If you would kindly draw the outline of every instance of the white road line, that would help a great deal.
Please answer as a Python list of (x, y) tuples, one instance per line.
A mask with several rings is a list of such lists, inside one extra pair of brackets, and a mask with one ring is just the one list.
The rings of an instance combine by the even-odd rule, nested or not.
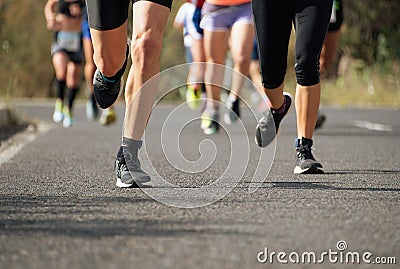
[(357, 127), (375, 131), (388, 132), (392, 131), (392, 127), (390, 125), (386, 125), (382, 124), (374, 123), (367, 121), (353, 121), (352, 124)]
[(13, 136), (8, 139), (1, 145), (0, 150), (0, 166), (5, 163), (10, 161), (24, 146), (31, 142), (35, 140), (38, 136), (47, 132), (51, 129), (50, 125), (43, 123), (39, 123), (36, 130), (33, 126), (29, 126), (26, 130)]

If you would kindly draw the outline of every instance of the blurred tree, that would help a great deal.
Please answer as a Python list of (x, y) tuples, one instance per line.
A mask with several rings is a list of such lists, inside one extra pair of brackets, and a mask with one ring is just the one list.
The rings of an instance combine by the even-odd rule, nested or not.
[(0, 9), (1, 7), (0, 19), (1, 23), (0, 34), (0, 43), (1, 47), (0, 54), (0, 89), (2, 94), (9, 84), (10, 77), (15, 77), (11, 90), (11, 95), (16, 96), (48, 96), (49, 84), (53, 77), (53, 70), (51, 64), (50, 52), (51, 32), (46, 29), (43, 11), (45, 0), (40, 1), (18, 0), (1, 0)]
[(341, 43), (343, 49), (354, 57), (360, 59), (366, 64), (370, 65), (376, 62), (381, 63), (387, 63), (387, 61), (400, 60), (400, 0), (382, 0), (378, 1), (372, 0), (344, 0), (344, 20), (345, 30), (343, 34)]

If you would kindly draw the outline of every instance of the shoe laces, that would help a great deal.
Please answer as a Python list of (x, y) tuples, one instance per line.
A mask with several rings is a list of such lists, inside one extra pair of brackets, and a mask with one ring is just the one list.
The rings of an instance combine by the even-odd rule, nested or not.
[(306, 145), (301, 145), (300, 147), (296, 149), (298, 158), (300, 158), (304, 160), (309, 159), (315, 160), (313, 156), (312, 151), (313, 150), (310, 146)]
[(105, 80), (100, 76), (95, 76), (95, 80), (100, 83), (105, 90), (112, 90), (114, 85), (115, 85), (116, 82), (112, 83), (114, 82), (109, 82)]
[(118, 170), (121, 171), (129, 171), (124, 159), (122, 162), (120, 159), (118, 165)]
[(141, 166), (140, 162), (138, 158), (133, 158), (133, 157), (132, 153), (128, 152), (126, 152), (124, 156), (125, 157), (122, 157), (120, 162), (122, 163), (123, 167), (121, 165), (121, 169), (124, 169), (124, 171), (130, 171), (129, 167), (133, 168), (131, 169), (132, 171), (141, 172)]

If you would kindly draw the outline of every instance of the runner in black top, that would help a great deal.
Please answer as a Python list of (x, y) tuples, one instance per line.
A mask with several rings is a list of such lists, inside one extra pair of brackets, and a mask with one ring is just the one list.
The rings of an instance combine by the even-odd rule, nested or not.
[(280, 122), (289, 111), (293, 100), (290, 95), (283, 92), (287, 63), (288, 45), (293, 24), (296, 32), (295, 54), (295, 68), (297, 83), (295, 104), (297, 116), (297, 138), (295, 142), (297, 157), (294, 173), (321, 173), (322, 164), (315, 160), (311, 152), (313, 134), (317, 117), (320, 99), (319, 58), (331, 15), (332, 0), (252, 0), (256, 31), (259, 48), (259, 54), (262, 80), (265, 92), (269, 99), (272, 107), (268, 114), (261, 118), (256, 128), (256, 140), (258, 145), (263, 147), (268, 145), (275, 138)]
[[(79, 0), (48, 0), (45, 5), (44, 12), (46, 19), (48, 29), (55, 31), (54, 39), (51, 50), (53, 63), (56, 75), (58, 94), (52, 119), (56, 122), (63, 122), (63, 127), (70, 127), (73, 122), (73, 115), (72, 111), (75, 98), (81, 83), (81, 65), (83, 58), (81, 32), (81, 26), (83, 7), (83, 2)], [(64, 93), (66, 87), (68, 90), (68, 103), (64, 107)]]

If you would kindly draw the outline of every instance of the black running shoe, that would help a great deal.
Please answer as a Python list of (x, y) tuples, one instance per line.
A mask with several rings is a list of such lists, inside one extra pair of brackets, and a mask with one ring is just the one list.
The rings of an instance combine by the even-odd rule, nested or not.
[(103, 109), (105, 109), (113, 105), (114, 103), (117, 99), (118, 98), (121, 86), (121, 79), (119, 79), (113, 82), (109, 81), (106, 81), (105, 79), (99, 70), (96, 70), (93, 81), (94, 91), (94, 95), (97, 102), (99, 106)]
[(237, 121), (240, 117), (240, 98), (238, 97), (233, 101), (228, 97), (227, 103), (226, 103), (228, 110), (224, 117), (224, 119), (227, 124), (231, 124)]
[(316, 174), (325, 173), (322, 169), (322, 164), (315, 160), (315, 159), (312, 153), (312, 148), (313, 142), (311, 139), (307, 139), (303, 137), (302, 139), (296, 139), (295, 141), (296, 153), (296, 166), (294, 169), (294, 173), (297, 174)]
[(288, 113), (291, 109), (292, 105), (292, 96), (288, 93), (284, 91), (285, 109), (282, 113), (274, 113), (271, 109), (263, 113), (263, 115), (258, 122), (256, 129), (256, 133), (255, 138), (256, 144), (260, 147), (265, 147), (269, 145), (275, 138), (278, 132), (280, 124), (282, 120)]
[(93, 81), (94, 91), (94, 95), (97, 102), (99, 106), (103, 109), (110, 108), (117, 99), (119, 95), (120, 91), (122, 87), (121, 85), (122, 77), (125, 71), (127, 65), (127, 61), (129, 57), (131, 40), (128, 37), (127, 42), (126, 58), (122, 67), (115, 76), (118, 78), (112, 81), (108, 80), (103, 76), (99, 70), (96, 70)]
[(140, 162), (137, 155), (137, 150), (133, 150), (127, 147), (123, 147), (123, 156), (117, 157), (114, 168), (117, 178), (116, 186), (123, 188), (136, 187), (141, 187), (143, 183), (145, 183), (151, 180), (150, 176), (145, 173), (140, 166)]

